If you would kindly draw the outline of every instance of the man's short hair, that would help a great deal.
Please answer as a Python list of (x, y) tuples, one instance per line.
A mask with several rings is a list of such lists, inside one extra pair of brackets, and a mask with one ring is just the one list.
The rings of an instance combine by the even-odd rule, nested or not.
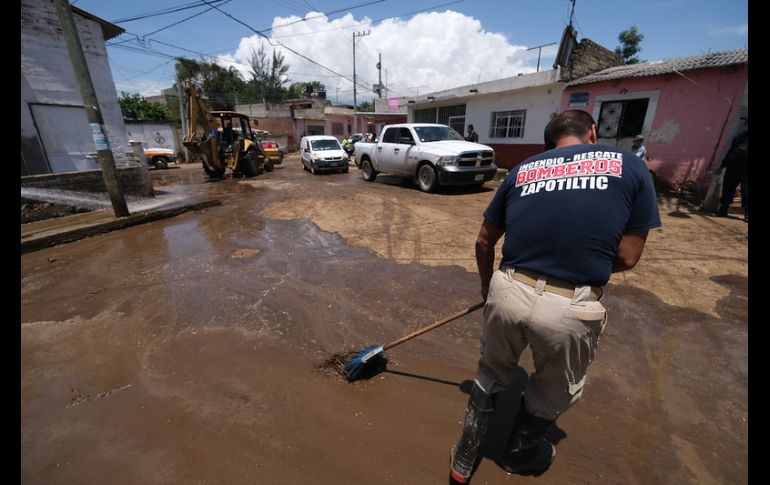
[(572, 135), (582, 139), (591, 131), (591, 127), (596, 124), (593, 118), (588, 112), (580, 110), (568, 110), (553, 118), (546, 126), (544, 132), (544, 139), (546, 151), (555, 147), (559, 139), (563, 137)]
[(473, 124), (469, 124), (468, 127), (468, 129), (473, 130), (474, 128)]

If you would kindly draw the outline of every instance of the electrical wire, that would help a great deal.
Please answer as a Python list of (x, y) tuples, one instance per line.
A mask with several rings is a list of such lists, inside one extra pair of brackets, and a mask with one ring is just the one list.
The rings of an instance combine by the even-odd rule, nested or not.
[[(201, 7), (200, 2), (195, 2), (185, 4), (156, 11), (142, 14), (137, 14), (132, 17), (128, 17), (110, 21), (113, 23), (124, 23), (167, 14), (174, 13), (188, 9)], [(227, 0), (212, 0), (216, 3), (222, 2)]]
[[(328, 67), (302, 54), (280, 42), (277, 42), (277, 44), (298, 56), (338, 76), (364, 88), (366, 91), (374, 91), (364, 85), (353, 80), (344, 75), (339, 73)], [(261, 37), (265, 38), (271, 46), (276, 47), (272, 40), (267, 36), (244, 22), (223, 11), (216, 6), (214, 8), (233, 20), (247, 28)], [(211, 5), (207, 0), (199, 0), (202, 2)]]

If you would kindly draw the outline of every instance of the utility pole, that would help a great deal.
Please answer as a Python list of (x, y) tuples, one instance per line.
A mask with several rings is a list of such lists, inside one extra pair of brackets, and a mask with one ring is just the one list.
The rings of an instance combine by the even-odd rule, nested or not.
[(382, 80), (381, 57), (381, 53), (379, 53), (379, 60), (376, 66), (377, 66), (378, 72), (378, 93), (379, 99), (382, 99)]
[(81, 44), (68, 0), (56, 0), (57, 10), (70, 59), (80, 90), (99, 160), (105, 185), (110, 197), (115, 217), (125, 217), (129, 215), (128, 208), (117, 178), (114, 158), (105, 131), (103, 119)]
[(357, 112), (357, 100), (356, 61), (355, 56), (356, 38), (365, 36), (370, 34), (370, 30), (365, 32), (354, 32), (353, 35), (353, 86), (354, 102), (353, 125), (354, 123), (353, 131), (358, 133), (356, 110)]
[[(187, 136), (187, 130), (186, 111), (184, 107), (185, 99), (181, 84), (179, 79), (177, 76), (176, 82), (177, 92), (180, 111), (180, 117), (182, 128), (182, 133), (183, 141)], [(190, 156), (187, 148), (182, 144), (182, 152), (186, 163), (190, 163)]]

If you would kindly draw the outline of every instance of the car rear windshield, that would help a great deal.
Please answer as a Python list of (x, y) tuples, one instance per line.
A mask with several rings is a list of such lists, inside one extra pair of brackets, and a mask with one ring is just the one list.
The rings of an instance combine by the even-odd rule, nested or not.
[(339, 143), (336, 139), (329, 139), (325, 140), (321, 140), (311, 141), (312, 147), (314, 151), (339, 150), (341, 150), (341, 147)]
[(445, 140), (465, 140), (462, 136), (449, 126), (425, 126), (421, 127), (413, 127), (421, 142), (431, 142)]

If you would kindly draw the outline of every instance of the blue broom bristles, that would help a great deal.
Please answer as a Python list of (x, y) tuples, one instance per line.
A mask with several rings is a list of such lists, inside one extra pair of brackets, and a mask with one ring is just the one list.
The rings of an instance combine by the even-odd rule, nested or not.
[(345, 368), (345, 376), (348, 381), (356, 380), (362, 373), (365, 367), (366, 362), (377, 354), (381, 353), (385, 350), (381, 344), (376, 344), (366, 348), (356, 353), (356, 355), (350, 359)]

